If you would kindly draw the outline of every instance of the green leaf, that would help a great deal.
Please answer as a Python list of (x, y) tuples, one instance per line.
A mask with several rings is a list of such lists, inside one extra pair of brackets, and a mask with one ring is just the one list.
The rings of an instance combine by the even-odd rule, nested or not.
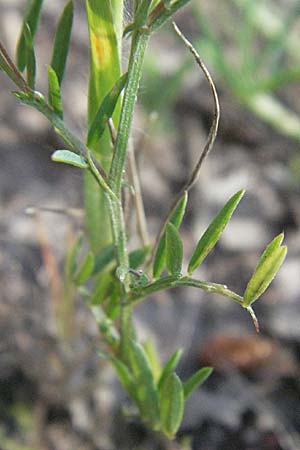
[(233, 213), (245, 192), (244, 190), (240, 190), (240, 191), (233, 195), (217, 215), (211, 223), (200, 239), (192, 256), (188, 266), (188, 274), (191, 275), (196, 268), (200, 265), (209, 253), (213, 248), (219, 239), (225, 227), (229, 221)]
[(116, 320), (116, 318), (119, 314), (121, 309), (120, 301), (121, 295), (121, 288), (119, 284), (114, 282), (112, 282), (110, 291), (109, 292), (108, 300), (105, 307), (106, 313), (108, 317), (112, 320)]
[(100, 272), (97, 276), (95, 282), (95, 287), (90, 296), (89, 300), (89, 304), (92, 305), (99, 305), (103, 303), (109, 296), (112, 291), (115, 284), (115, 279), (114, 275), (110, 272), (104, 271), (105, 272)]
[(95, 257), (95, 264), (93, 274), (96, 274), (104, 270), (115, 258), (115, 249), (113, 244), (109, 244), (100, 251)]
[[(180, 9), (191, 0), (179, 0), (175, 1), (171, 4), (167, 2), (169, 7), (156, 8), (150, 16), (150, 20), (148, 24), (148, 27), (152, 30), (150, 31), (154, 31), (160, 27), (168, 20)], [(162, 3), (166, 3), (164, 2), (159, 2)]]
[[(164, 233), (158, 245), (155, 255), (153, 265), (153, 279), (157, 279), (161, 273), (164, 267), (166, 258), (166, 234)], [(188, 193), (185, 191), (170, 219), (170, 222), (178, 229), (180, 225), (184, 216), (185, 211), (188, 198)]]
[(22, 73), (25, 68), (27, 59), (26, 56), (26, 50), (25, 33), (26, 25), (27, 23), (31, 31), (31, 35), (33, 42), (36, 32), (38, 23), (43, 2), (43, 0), (30, 0), (24, 15), (24, 20), (21, 32), (18, 41), (16, 53), (17, 64), (18, 68)]
[[(263, 294), (272, 281), (276, 275), (284, 260), (286, 256), (287, 250), (287, 246), (282, 246), (275, 248), (272, 252), (268, 246), (261, 258), (256, 269), (247, 286), (243, 297), (244, 297), (243, 305), (246, 309), (254, 302)], [(268, 256), (264, 256), (266, 252)], [(272, 246), (272, 243), (268, 245)]]
[(69, 50), (73, 19), (73, 4), (72, 0), (67, 3), (64, 9), (59, 20), (55, 36), (51, 64), (51, 66), (56, 73), (59, 85), (60, 86), (62, 81), (65, 69), (67, 57)]
[[(113, 244), (109, 244), (109, 245), (103, 248), (95, 257), (95, 261), (94, 274), (98, 273), (104, 270), (110, 263), (115, 262), (115, 250)], [(149, 252), (149, 246), (144, 248), (140, 248), (133, 251), (129, 253), (129, 264), (132, 269), (137, 269), (144, 261), (146, 257)]]
[(213, 370), (211, 367), (203, 367), (190, 377), (184, 384), (184, 396), (185, 400), (200, 386), (201, 386), (206, 379), (210, 376)]
[(182, 349), (179, 349), (173, 353), (165, 365), (161, 374), (160, 378), (158, 382), (158, 388), (160, 391), (162, 387), (166, 378), (170, 375), (170, 373), (174, 371), (177, 366), (182, 355), (183, 351)]
[(267, 257), (271, 255), (274, 251), (275, 250), (280, 247), (284, 238), (284, 233), (281, 233), (273, 239), (267, 246), (265, 250), (261, 256), (257, 265), (255, 269), (255, 271), (261, 266)]
[(48, 68), (48, 98), (50, 106), (52, 106), (53, 109), (56, 113), (62, 120), (63, 117), (63, 111), (61, 95), (59, 82), (56, 74), (54, 70), (50, 65)]
[(179, 233), (176, 227), (169, 221), (166, 228), (166, 264), (169, 274), (173, 275), (180, 274), (182, 266), (183, 256), (183, 246), (181, 238)]
[(188, 199), (188, 193), (189, 192), (185, 191), (174, 211), (170, 219), (170, 221), (177, 229), (180, 226), (184, 216)]
[(80, 267), (74, 277), (74, 283), (78, 286), (83, 285), (88, 279), (91, 275), (93, 271), (94, 267), (94, 257), (92, 253), (88, 253), (85, 257)]
[(65, 270), (66, 272), (66, 276), (69, 278), (73, 278), (74, 275), (76, 270), (77, 264), (76, 262), (83, 243), (83, 235), (84, 234), (80, 233), (74, 244), (72, 246), (68, 252), (66, 260)]
[(129, 253), (129, 262), (130, 268), (135, 269), (137, 269), (140, 265), (144, 263), (145, 260), (147, 255), (148, 255), (150, 250), (150, 246), (146, 246), (146, 247), (136, 249)]
[(99, 350), (97, 350), (98, 355), (103, 358), (110, 361), (113, 365), (115, 369), (119, 379), (123, 386), (126, 391), (134, 398), (134, 380), (132, 375), (127, 367), (121, 360), (114, 356), (103, 351)]
[(134, 22), (130, 24), (126, 27), (124, 31), (123, 36), (125, 36), (129, 33), (142, 27), (145, 25), (147, 20), (150, 7), (152, 0), (141, 0), (138, 6), (134, 16)]
[(161, 365), (158, 353), (156, 348), (152, 340), (148, 339), (143, 343), (143, 347), (147, 355), (155, 381), (156, 383), (160, 377), (161, 373)]
[(133, 374), (134, 374), (135, 382), (136, 396), (141, 415), (146, 422), (150, 423), (152, 427), (156, 428), (159, 423), (159, 403), (158, 392), (155, 383), (154, 376), (152, 372), (150, 363), (146, 353), (141, 345), (132, 340), (130, 344), (129, 358)]
[(26, 59), (27, 79), (27, 83), (34, 91), (35, 83), (36, 65), (34, 48), (32, 34), (30, 28), (28, 24), (24, 24), (24, 32), (26, 48)]
[[(122, 13), (119, 1), (103, 0), (86, 0), (86, 5), (90, 44), (90, 72), (88, 99), (88, 130), (94, 119), (100, 104), (119, 78), (121, 74), (121, 65), (120, 61), (122, 40), (117, 41), (120, 34), (118, 29), (122, 22)], [(86, 216), (86, 225), (92, 250), (96, 253), (104, 247), (112, 242), (111, 224), (107, 199), (90, 172), (86, 171), (84, 193)], [(110, 168), (112, 155), (111, 146), (111, 140), (108, 127), (106, 129), (98, 143), (91, 149), (94, 156), (108, 174)], [(121, 103), (120, 98), (113, 113), (113, 120), (116, 130), (118, 126)]]
[(57, 150), (52, 154), (51, 158), (53, 162), (59, 162), (75, 166), (75, 167), (84, 168), (84, 169), (88, 168), (88, 165), (83, 157), (71, 151), (67, 150)]
[(165, 380), (162, 387), (160, 394), (160, 415), (163, 432), (166, 434), (169, 439), (172, 439), (176, 433), (181, 423), (183, 415), (184, 409), (184, 394), (182, 382), (176, 374), (173, 371)]
[(127, 78), (127, 72), (120, 77), (114, 85), (110, 92), (106, 95), (101, 104), (89, 129), (87, 139), (87, 144), (89, 148), (95, 146), (101, 137), (104, 131), (108, 121), (112, 116), (117, 103), (119, 97), (122, 91), (126, 84)]
[(153, 280), (157, 279), (160, 275), (164, 267), (165, 263), (165, 255), (166, 237), (165, 232), (158, 245), (155, 255), (153, 263)]

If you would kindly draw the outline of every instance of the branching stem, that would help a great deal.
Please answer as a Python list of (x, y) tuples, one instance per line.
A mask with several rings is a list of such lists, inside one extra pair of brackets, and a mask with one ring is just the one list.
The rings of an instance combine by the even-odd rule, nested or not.
[(243, 299), (241, 296), (230, 290), (225, 285), (197, 280), (186, 276), (181, 277), (175, 276), (166, 276), (154, 282), (146, 285), (140, 288), (137, 293), (133, 293), (129, 300), (133, 303), (135, 303), (152, 294), (169, 288), (173, 288), (181, 286), (188, 286), (197, 288), (205, 291), (222, 295), (233, 300), (243, 306)]

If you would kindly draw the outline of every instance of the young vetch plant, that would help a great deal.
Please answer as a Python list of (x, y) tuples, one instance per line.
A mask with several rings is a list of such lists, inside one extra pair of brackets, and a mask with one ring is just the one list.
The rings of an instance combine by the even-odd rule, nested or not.
[[(122, 29), (124, 0), (86, 0), (86, 6), (90, 45), (90, 74), (88, 100), (87, 136), (85, 144), (67, 128), (63, 118), (61, 88), (69, 47), (73, 15), (73, 2), (67, 3), (58, 22), (52, 57), (48, 69), (48, 95), (41, 94), (35, 87), (35, 58), (34, 41), (43, 0), (31, 0), (26, 11), (14, 62), (0, 42), (0, 68), (15, 85), (14, 95), (19, 101), (40, 111), (49, 121), (66, 145), (66, 149), (55, 150), (51, 160), (79, 167), (84, 171), (86, 238), (89, 244), (89, 251), (80, 263), (77, 256), (82, 248), (81, 236), (66, 257), (66, 279), (68, 284), (78, 288), (90, 306), (96, 318), (106, 349), (99, 350), (99, 355), (111, 361), (121, 382), (138, 409), (141, 418), (149, 428), (161, 432), (171, 439), (175, 436), (182, 419), (185, 401), (213, 370), (205, 366), (184, 383), (175, 372), (182, 352), (178, 349), (162, 367), (152, 346), (139, 343), (132, 321), (133, 306), (156, 292), (178, 286), (189, 286), (222, 295), (237, 303), (251, 314), (257, 330), (258, 323), (251, 305), (265, 292), (286, 256), (286, 247), (282, 246), (283, 234), (275, 237), (262, 254), (243, 295), (239, 295), (222, 285), (193, 278), (193, 273), (214, 247), (244, 194), (243, 189), (232, 196), (205, 230), (189, 260), (187, 271), (182, 270), (183, 248), (179, 230), (185, 211), (189, 191), (196, 181), (202, 164), (212, 147), (217, 133), (219, 118), (219, 104), (216, 89), (207, 69), (194, 48), (173, 22), (175, 31), (192, 54), (207, 79), (214, 101), (214, 115), (208, 139), (191, 174), (169, 209), (154, 244), (149, 244), (142, 200), (130, 137), (132, 120), (146, 48), (151, 36), (190, 0), (134, 0), (132, 22)], [(125, 226), (123, 192), (129, 189), (135, 193), (134, 200), (139, 224), (138, 228), (141, 246), (128, 252), (128, 231)], [(131, 46), (127, 69), (121, 71), (122, 39), (130, 40)]]

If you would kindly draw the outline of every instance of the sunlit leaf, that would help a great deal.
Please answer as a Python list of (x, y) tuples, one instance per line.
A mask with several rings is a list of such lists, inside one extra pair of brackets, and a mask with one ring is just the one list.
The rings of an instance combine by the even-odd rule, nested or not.
[(61, 96), (60, 87), (58, 79), (56, 74), (54, 70), (50, 65), (48, 68), (48, 97), (49, 103), (60, 118), (63, 118), (63, 110)]
[[(119, 2), (107, 0), (86, 0), (86, 5), (90, 45), (90, 73), (88, 97), (88, 127), (89, 129), (104, 98), (111, 90), (121, 74), (121, 65), (120, 61), (121, 51), (121, 39), (118, 40), (119, 34), (115, 29), (116, 22), (120, 27), (122, 19)], [(92, 249), (96, 253), (102, 248), (112, 242), (111, 226), (107, 199), (90, 173), (86, 170), (84, 182), (84, 193), (86, 216), (86, 224)], [(94, 156), (108, 174), (110, 168), (112, 155), (110, 134), (107, 128), (101, 138), (91, 150)], [(117, 129), (120, 111), (120, 101), (118, 101), (113, 115), (113, 122)], [(112, 6), (115, 10), (112, 14)]]
[(262, 259), (259, 263), (245, 290), (243, 306), (248, 307), (254, 302), (263, 294), (274, 278), (282, 264), (286, 256), (287, 250), (286, 246), (277, 247), (271, 252), (267, 248), (265, 252), (269, 254), (266, 256), (262, 255)]
[(266, 258), (270, 256), (274, 251), (275, 250), (280, 247), (284, 238), (284, 233), (281, 233), (277, 236), (269, 243), (261, 256), (255, 269), (255, 271), (262, 265)]
[(52, 161), (68, 164), (77, 167), (85, 169), (89, 166), (88, 165), (83, 157), (71, 151), (67, 150), (56, 150), (52, 155), (51, 157)]

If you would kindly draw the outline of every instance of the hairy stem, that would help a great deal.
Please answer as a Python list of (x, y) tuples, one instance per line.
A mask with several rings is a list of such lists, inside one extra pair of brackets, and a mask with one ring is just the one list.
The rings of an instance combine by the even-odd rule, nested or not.
[(186, 276), (182, 277), (170, 276), (166, 276), (154, 282), (144, 286), (139, 289), (138, 292), (131, 294), (130, 300), (133, 304), (152, 294), (169, 288), (173, 288), (181, 286), (188, 286), (193, 287), (209, 292), (219, 294), (233, 300), (243, 306), (243, 298), (239, 295), (228, 289), (226, 285), (225, 285), (197, 280)]
[(136, 100), (145, 52), (150, 35), (148, 30), (139, 30), (133, 35), (132, 45), (128, 69), (128, 81), (123, 100), (122, 108), (116, 141), (114, 154), (109, 177), (110, 184), (114, 192), (118, 195), (120, 195), (123, 171), (124, 167), (127, 149), (131, 128), (133, 115), (133, 111)]

